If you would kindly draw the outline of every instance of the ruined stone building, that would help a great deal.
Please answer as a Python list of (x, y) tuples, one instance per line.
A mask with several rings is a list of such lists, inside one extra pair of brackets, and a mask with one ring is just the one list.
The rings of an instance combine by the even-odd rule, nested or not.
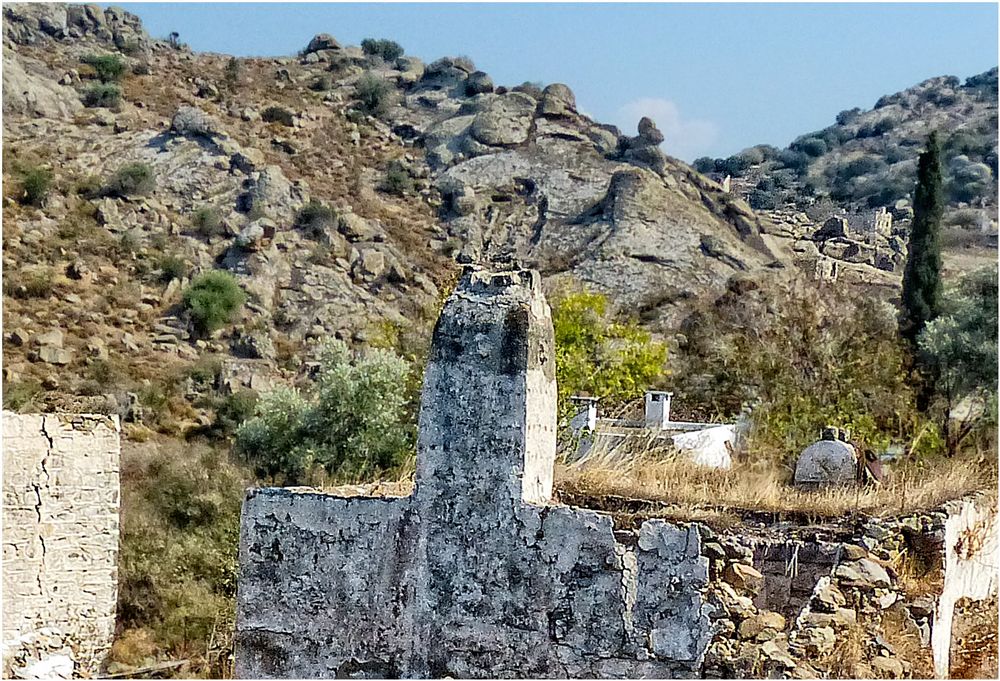
[[(996, 598), (996, 510), (969, 498), (930, 514), (819, 525), (755, 519), (727, 530), (657, 517), (655, 502), (620, 498), (603, 500), (601, 512), (552, 500), (556, 434), (556, 395), (552, 325), (535, 271), (489, 272), (468, 268), (436, 324), (421, 400), (415, 491), (409, 496), (364, 497), (300, 488), (249, 490), (243, 507), (240, 538), (235, 673), (240, 678), (547, 677), (645, 678), (736, 677), (804, 678), (821, 676), (822, 661), (860, 626), (865, 675), (901, 678), (912, 663), (878, 633), (890, 617), (902, 622), (939, 674), (948, 672), (954, 622), (965, 621), (966, 604)], [(900, 586), (887, 557), (907, 546), (943, 577), (944, 586), (934, 598), (912, 599)]]
[(3, 641), (4, 673), (48, 677), (60, 675), (95, 676), (111, 646), (115, 623), (119, 532), (119, 418), (97, 415), (16, 414), (3, 412)]

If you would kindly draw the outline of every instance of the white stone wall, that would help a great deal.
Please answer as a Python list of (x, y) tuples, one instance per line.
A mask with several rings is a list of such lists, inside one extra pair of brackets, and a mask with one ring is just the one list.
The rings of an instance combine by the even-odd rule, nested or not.
[(944, 583), (937, 603), (931, 639), (935, 673), (940, 678), (946, 678), (949, 673), (950, 653), (955, 606), (960, 599), (983, 600), (997, 593), (1000, 554), (998, 547), (996, 508), (976, 500), (966, 499), (947, 504), (948, 517), (945, 523)]
[(74, 645), (77, 673), (94, 675), (111, 645), (114, 629), (117, 593), (117, 562), (119, 535), (119, 462), (120, 450), (118, 418), (99, 415), (28, 415), (3, 413), (3, 633), (5, 656), (14, 653), (9, 643), (43, 629), (57, 629)]

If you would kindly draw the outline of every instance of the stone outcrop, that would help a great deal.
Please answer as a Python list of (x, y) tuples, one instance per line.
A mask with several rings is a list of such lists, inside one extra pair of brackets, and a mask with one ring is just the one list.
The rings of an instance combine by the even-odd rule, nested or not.
[(21, 415), (3, 412), (3, 547), (3, 615), (4, 677), (43, 671), (42, 676), (56, 676), (70, 669), (74, 675), (95, 676), (111, 646), (115, 625), (119, 528), (119, 425), (117, 417), (90, 415)]
[(551, 323), (537, 273), (522, 271), (491, 273), (469, 270), (444, 308), (436, 328), (421, 401), (416, 488), (411, 498), (350, 498), (297, 489), (254, 490), (246, 498), (241, 526), (236, 669), (239, 677), (296, 676), (326, 678), (338, 676), (508, 677), (512, 676), (669, 677), (697, 672), (711, 633), (701, 592), (709, 576), (697, 529), (654, 519), (621, 536), (604, 513), (551, 504), (555, 435), (554, 347)]
[(79, 97), (73, 89), (57, 83), (40, 63), (19, 57), (10, 50), (3, 50), (3, 114), (18, 114), (36, 117), (59, 118), (67, 119), (82, 108)]

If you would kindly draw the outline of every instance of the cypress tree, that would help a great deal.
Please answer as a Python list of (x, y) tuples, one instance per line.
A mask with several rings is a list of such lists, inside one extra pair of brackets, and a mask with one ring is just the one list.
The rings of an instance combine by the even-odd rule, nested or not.
[(940, 310), (941, 288), (941, 257), (939, 236), (944, 204), (940, 145), (935, 131), (928, 138), (926, 150), (919, 156), (917, 185), (914, 196), (914, 215), (909, 240), (907, 260), (904, 271), (902, 290), (902, 313), (900, 319), (900, 333), (914, 347), (918, 336), (928, 322), (935, 318)]

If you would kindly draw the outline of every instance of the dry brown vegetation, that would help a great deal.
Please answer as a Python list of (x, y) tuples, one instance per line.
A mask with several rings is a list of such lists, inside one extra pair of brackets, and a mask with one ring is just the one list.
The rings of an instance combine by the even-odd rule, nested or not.
[(767, 461), (738, 464), (726, 471), (696, 466), (677, 456), (646, 451), (623, 456), (593, 455), (580, 463), (557, 466), (556, 484), (559, 491), (582, 497), (606, 497), (610, 495), (659, 502), (673, 507), (671, 514), (696, 519), (746, 511), (789, 515), (819, 520), (854, 515), (887, 516), (934, 508), (947, 501), (980, 491), (996, 495), (996, 463), (953, 459), (920, 464), (914, 463), (903, 464), (892, 474), (888, 483), (879, 487), (843, 487), (812, 491), (798, 489), (789, 484), (792, 471)]

